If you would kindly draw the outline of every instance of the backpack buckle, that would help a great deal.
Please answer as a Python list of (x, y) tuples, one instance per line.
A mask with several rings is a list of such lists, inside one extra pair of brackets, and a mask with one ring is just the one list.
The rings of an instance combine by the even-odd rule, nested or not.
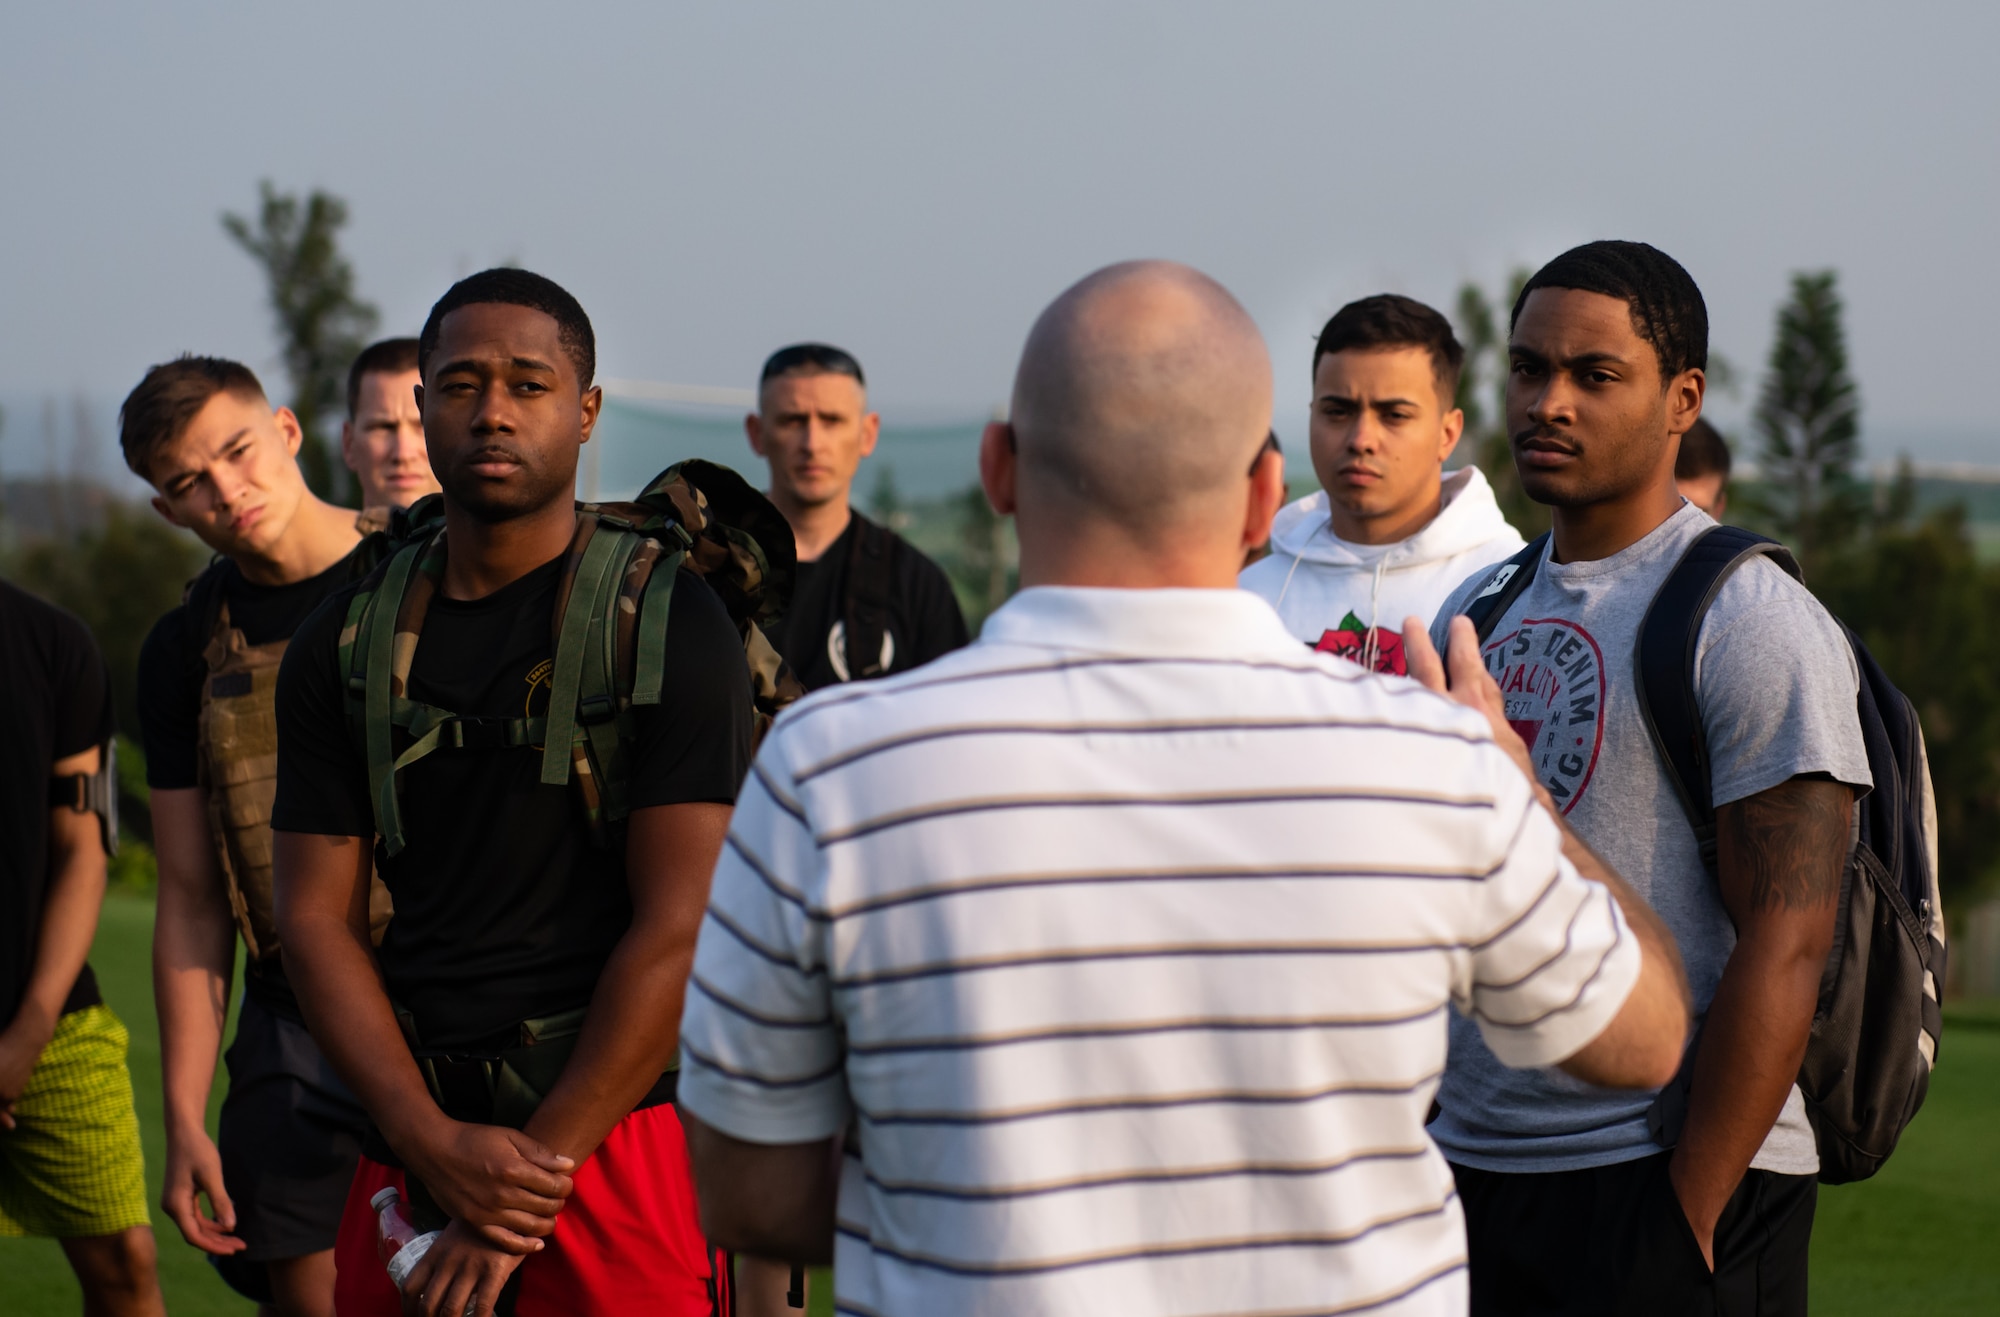
[(578, 706), (578, 717), (581, 722), (594, 725), (607, 721), (615, 715), (615, 706), (613, 700), (607, 695), (593, 695), (580, 700)]

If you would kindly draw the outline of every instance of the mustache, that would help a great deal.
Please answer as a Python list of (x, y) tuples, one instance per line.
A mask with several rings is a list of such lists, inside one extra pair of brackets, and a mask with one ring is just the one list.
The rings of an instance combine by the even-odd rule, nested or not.
[(1579, 446), (1555, 427), (1544, 424), (1535, 424), (1514, 432), (1510, 437), (1512, 445), (1517, 448), (1532, 444), (1544, 448), (1550, 448), (1573, 455), (1580, 451)]

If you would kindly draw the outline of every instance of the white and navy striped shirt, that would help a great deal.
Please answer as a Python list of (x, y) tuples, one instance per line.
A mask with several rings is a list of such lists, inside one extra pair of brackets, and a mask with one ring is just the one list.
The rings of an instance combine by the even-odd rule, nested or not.
[(1262, 600), (1241, 591), (1037, 589), (1025, 591), (990, 618), (978, 643), (905, 675), (817, 694), (783, 716), (763, 746), (739, 803), (702, 931), (683, 1023), (680, 1101), (707, 1125), (753, 1143), (801, 1143), (848, 1132), (834, 1270), (839, 1311), (857, 1314), (1158, 1314), (1459, 1313), (1466, 1305), (1463, 1226), (1450, 1172), (1422, 1126), (1445, 1059), (1448, 1004), (1479, 1018), (1493, 1052), (1513, 1065), (1546, 1065), (1573, 1053), (1608, 1024), (1637, 978), (1639, 951), (1608, 893), (1561, 858), (1558, 831), (1475, 715), (1414, 685), (1303, 650)]

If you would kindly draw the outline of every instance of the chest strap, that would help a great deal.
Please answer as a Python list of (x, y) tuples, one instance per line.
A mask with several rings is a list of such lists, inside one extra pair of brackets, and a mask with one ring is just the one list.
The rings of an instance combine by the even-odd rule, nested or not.
[(447, 562), (444, 530), (402, 548), (391, 558), (375, 591), (356, 594), (343, 631), (340, 651), (351, 699), (358, 702), (371, 802), (387, 854), (400, 854), (406, 842), (399, 790), (402, 771), (440, 749), (539, 749), (542, 784), (561, 786), (575, 782), (593, 845), (608, 848), (628, 810), (628, 761), (636, 740), (635, 706), (661, 703), (666, 651), (666, 619), (676, 578), (690, 540), (678, 526), (661, 527), (655, 536), (606, 511), (582, 511), (562, 571), (551, 621), (553, 658), (549, 702), (543, 717), (495, 718), (463, 715), (409, 698), (410, 676), (423, 625)]

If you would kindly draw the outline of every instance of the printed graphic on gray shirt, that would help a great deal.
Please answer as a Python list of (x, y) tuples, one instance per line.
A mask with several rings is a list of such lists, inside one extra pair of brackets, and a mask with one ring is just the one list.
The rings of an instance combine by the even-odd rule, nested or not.
[[(1714, 523), (1689, 504), (1647, 536), (1609, 558), (1562, 564), (1546, 558), (1481, 650), (1505, 700), (1505, 715), (1528, 747), (1535, 772), (1572, 826), (1657, 912), (1676, 938), (1698, 1015), (1705, 1014), (1735, 946), (1736, 931), (1648, 732), (1637, 698), (1633, 658), (1640, 624), (1655, 594), (1689, 544)], [(1870, 778), (1855, 707), (1858, 676), (1851, 649), (1836, 623), (1804, 588), (1769, 561), (1758, 560), (1733, 573), (1718, 592), (1695, 646), (1695, 683), (1708, 746), (1713, 804), (1724, 805), (1811, 772), (1865, 788)], [(1656, 1152), (1644, 1118), (1653, 1095), (1596, 1089), (1555, 1070), (1510, 1070), (1491, 1055), (1470, 1021), (1454, 1020), (1451, 1060), (1438, 1097), (1444, 1112), (1430, 1133), (1454, 1160), (1489, 1170), (1554, 1171), (1609, 1164)], [(1796, 1089), (1754, 1164), (1761, 1169), (1801, 1175), (1818, 1167), (1811, 1133)], [(1446, 624), (1487, 581), (1484, 572), (1460, 586), (1432, 628), (1441, 644)]]
[(1566, 816), (1580, 802), (1591, 781), (1602, 745), (1605, 698), (1605, 666), (1598, 642), (1581, 625), (1562, 618), (1524, 618), (1517, 629), (1495, 636), (1483, 651), (1486, 665), (1497, 681), (1505, 702), (1505, 717), (1527, 747), (1541, 781)]

